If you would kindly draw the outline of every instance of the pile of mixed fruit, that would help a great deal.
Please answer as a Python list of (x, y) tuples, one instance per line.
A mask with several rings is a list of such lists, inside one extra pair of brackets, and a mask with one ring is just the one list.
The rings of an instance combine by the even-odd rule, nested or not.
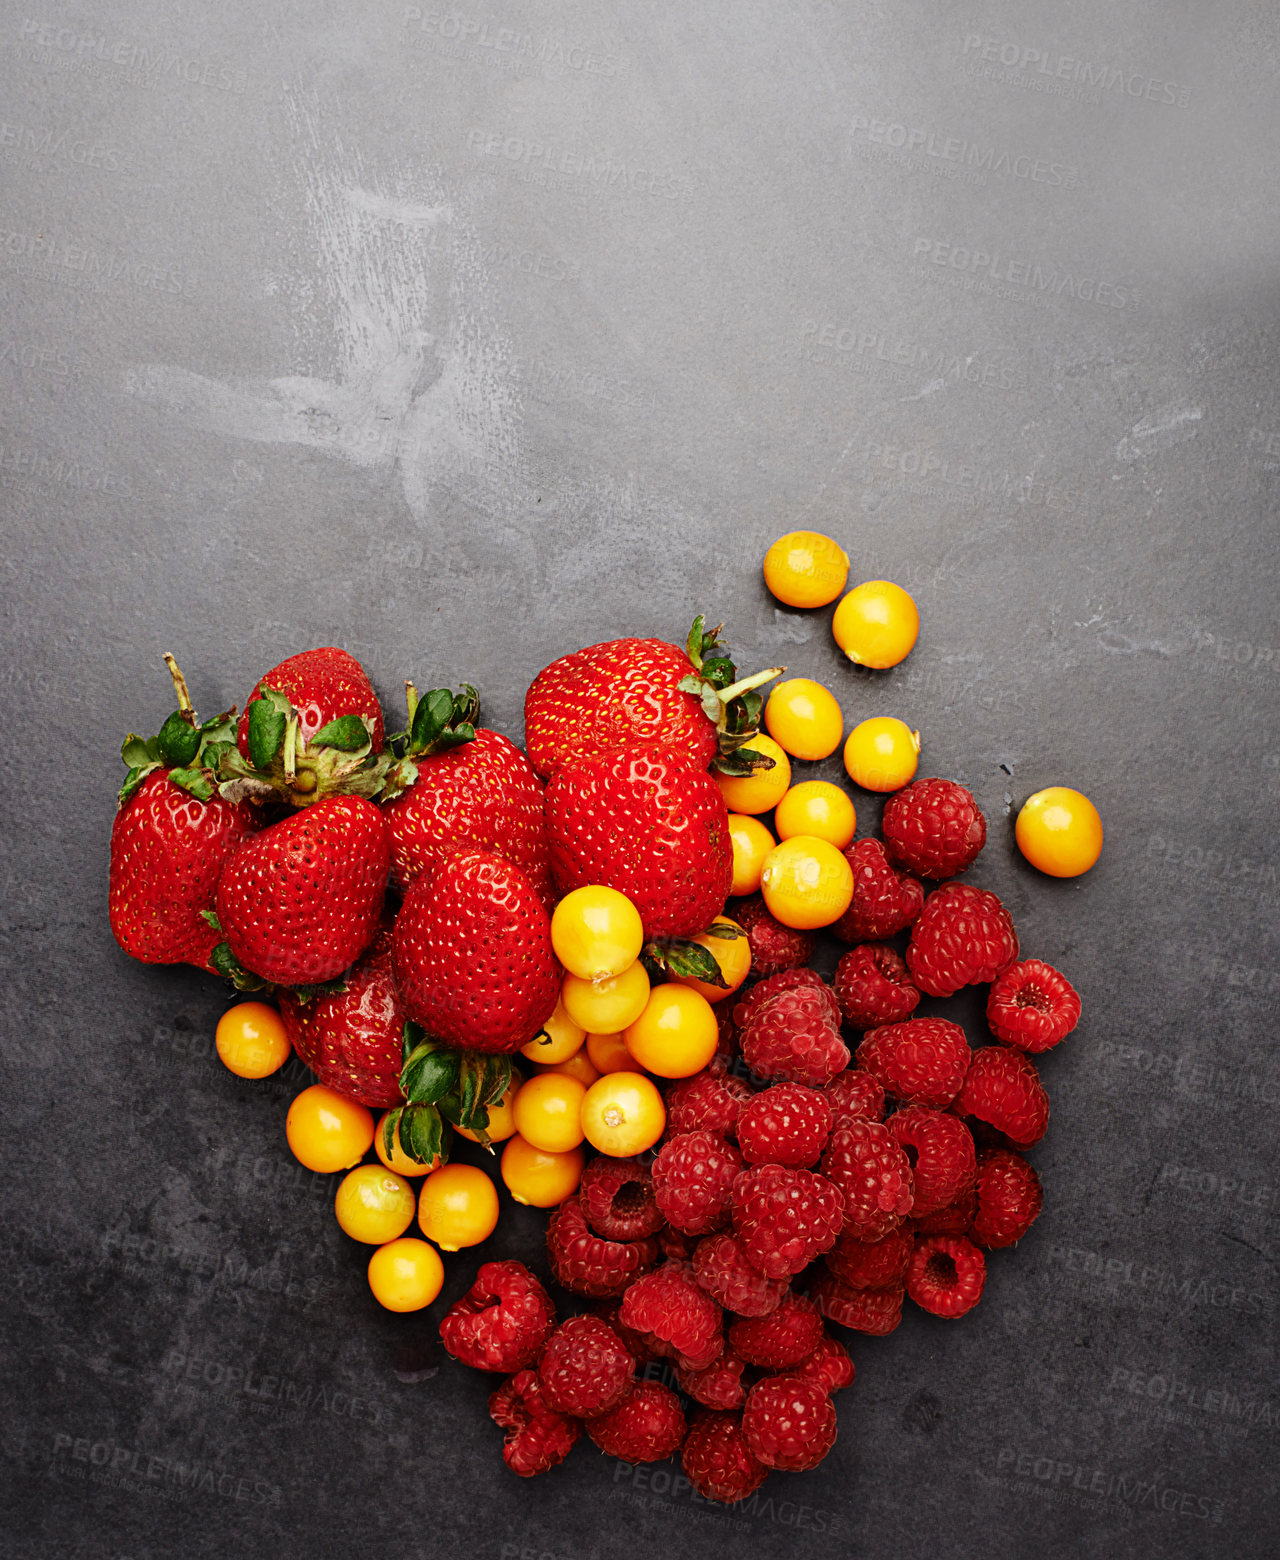
[[(291, 1152), (313, 1172), (346, 1172), (335, 1197), (340, 1228), (372, 1247), (367, 1281), (382, 1306), (406, 1313), (431, 1305), (444, 1284), (441, 1252), (482, 1244), (499, 1221), (499, 1189), (477, 1164), (447, 1162), (454, 1132), (491, 1150), (513, 1199), (546, 1210), (548, 1273), (578, 1313), (559, 1320), (549, 1291), (522, 1262), (489, 1261), (439, 1325), (444, 1346), (458, 1361), (505, 1377), (489, 1399), (511, 1469), (530, 1476), (560, 1463), (584, 1430), (600, 1450), (633, 1464), (681, 1454), (691, 1485), (717, 1502), (742, 1500), (772, 1471), (814, 1468), (837, 1437), (833, 1394), (853, 1381), (854, 1362), (826, 1323), (876, 1336), (896, 1328), (905, 1298), (938, 1317), (959, 1318), (981, 1299), (988, 1252), (1017, 1242), (1041, 1210), (1041, 1183), (1025, 1156), (1047, 1129), (1049, 1103), (1032, 1058), (1061, 1042), (1081, 1016), (1078, 994), (1053, 966), (1021, 955), (1011, 916), (994, 893), (956, 880), (982, 852), (987, 823), (968, 789), (944, 778), (917, 778), (920, 734), (898, 719), (867, 718), (849, 732), (830, 690), (775, 668), (744, 677), (700, 617), (683, 646), (633, 637), (581, 649), (542, 670), (525, 696), (525, 752), (481, 723), (476, 689), (407, 691), (407, 722), (393, 735), (363, 667), (337, 647), (295, 654), (258, 681), (245, 708), (199, 721), (178, 666), (167, 657), (179, 704), (154, 738), (125, 740), (127, 774), (111, 839), (110, 918), (120, 948), (144, 962), (195, 964), (256, 995), (229, 1008), (216, 1029), (218, 1055), (241, 1078), (266, 1078), (295, 1053), (320, 1080), (292, 1100), (284, 1127)], [(916, 604), (898, 585), (873, 579), (844, 594), (850, 561), (830, 537), (793, 531), (768, 550), (763, 574), (775, 598), (800, 610), (837, 604), (831, 631), (851, 662), (884, 670), (904, 660), (919, 633)], [(1088, 870), (1102, 849), (1099, 815), (1080, 792), (1056, 785), (1028, 799), (1017, 818), (1016, 842), (1034, 866), (1064, 878)], [(842, 785), (793, 778), (791, 765), (828, 759), (841, 745), (854, 785), (885, 794), (881, 837), (856, 837), (855, 803)], [(914, 1010), (976, 983), (988, 985), (986, 1042), (974, 1049), (959, 1022)], [(848, 945), (829, 983), (812, 966), (821, 929)]]

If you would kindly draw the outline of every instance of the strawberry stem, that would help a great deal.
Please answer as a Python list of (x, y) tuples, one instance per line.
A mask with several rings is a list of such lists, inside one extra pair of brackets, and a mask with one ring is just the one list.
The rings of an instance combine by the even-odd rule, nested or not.
[(734, 699), (744, 693), (752, 690), (781, 675), (786, 671), (786, 667), (776, 667), (753, 674), (734, 683), (725, 689), (716, 691), (720, 700), (726, 706)]
[(193, 704), (185, 678), (171, 653), (165, 652), (163, 658), (168, 669), (178, 702), (179, 710), (189, 723), (194, 724), (195, 713)]

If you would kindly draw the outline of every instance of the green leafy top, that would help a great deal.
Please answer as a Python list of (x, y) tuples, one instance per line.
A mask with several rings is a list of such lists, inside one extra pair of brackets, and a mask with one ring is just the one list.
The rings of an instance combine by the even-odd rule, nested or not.
[(205, 803), (215, 795), (216, 776), (224, 751), (233, 747), (231, 736), (236, 712), (235, 707), (201, 724), (193, 707), (186, 681), (173, 656), (167, 652), (164, 657), (178, 701), (178, 708), (167, 717), (156, 736), (145, 739), (131, 732), (122, 744), (121, 755), (128, 772), (119, 793), (120, 806), (126, 804), (150, 774), (160, 768), (168, 768), (170, 781)]
[(456, 1126), (475, 1133), (481, 1144), (492, 1152), (487, 1132), (489, 1108), (502, 1098), (511, 1081), (511, 1056), (454, 1049), (410, 1021), (406, 1021), (403, 1042), (404, 1063), (399, 1083), (406, 1102), (390, 1111), (383, 1127), (385, 1146), (390, 1154), (398, 1141), (403, 1152), (418, 1163), (431, 1164), (439, 1156), (446, 1156), (449, 1129)]
[(698, 695), (705, 714), (717, 727), (719, 751), (712, 767), (725, 774), (741, 776), (772, 767), (774, 760), (747, 745), (758, 733), (764, 701), (759, 687), (784, 673), (785, 667), (774, 667), (739, 680), (734, 662), (719, 639), (722, 624), (708, 630), (701, 614), (694, 621), (686, 642), (686, 654), (696, 670), (677, 684), (680, 690)]

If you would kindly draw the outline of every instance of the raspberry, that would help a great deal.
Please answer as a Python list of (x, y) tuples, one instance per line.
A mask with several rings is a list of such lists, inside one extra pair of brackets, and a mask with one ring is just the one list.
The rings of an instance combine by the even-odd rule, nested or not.
[(729, 1074), (724, 1063), (716, 1059), (705, 1069), (673, 1084), (666, 1094), (667, 1132), (673, 1135), (705, 1130), (730, 1136), (734, 1134), (740, 1109), (751, 1096), (751, 1090), (745, 1080)]
[(768, 1001), (784, 992), (803, 988), (823, 1001), (829, 1021), (837, 1027), (841, 1021), (840, 1010), (834, 994), (818, 972), (807, 967), (784, 970), (756, 982), (751, 989), (733, 1008), (734, 1021), (740, 1031), (747, 1028), (756, 1014)]
[(955, 1202), (933, 1213), (911, 1222), (915, 1235), (930, 1235), (934, 1234), (961, 1235), (968, 1233), (976, 1212), (976, 1188), (971, 1183)]
[(975, 1119), (986, 1131), (979, 1129), (981, 1138), (992, 1138), (998, 1145), (1024, 1150), (1032, 1146), (1045, 1134), (1049, 1118), (1049, 1100), (1033, 1065), (1022, 1052), (999, 1045), (976, 1050), (954, 1106), (958, 1114)]
[(586, 1164), (578, 1189), (579, 1203), (586, 1221), (594, 1233), (609, 1240), (632, 1241), (657, 1234), (665, 1221), (654, 1197), (649, 1166), (639, 1158), (613, 1158), (600, 1154)]
[(761, 896), (753, 895), (739, 903), (732, 916), (746, 933), (751, 956), (750, 968), (755, 975), (766, 976), (807, 964), (816, 946), (816, 938), (812, 933), (786, 927), (769, 913)]
[(1041, 1184), (1036, 1171), (1021, 1155), (1002, 1149), (985, 1149), (977, 1156), (976, 1213), (968, 1232), (971, 1240), (988, 1249), (1000, 1249), (1014, 1244), (1025, 1234), (1040, 1212), (1043, 1199)]
[(825, 1333), (815, 1350), (792, 1369), (792, 1374), (809, 1378), (819, 1382), (829, 1396), (853, 1383), (855, 1376), (854, 1363), (844, 1345)]
[(740, 1316), (758, 1317), (769, 1314), (779, 1305), (787, 1291), (788, 1278), (771, 1279), (758, 1272), (748, 1261), (740, 1242), (733, 1235), (719, 1234), (708, 1237), (699, 1243), (693, 1254), (693, 1266), (697, 1282), (724, 1308)]
[(854, 874), (853, 898), (848, 909), (829, 929), (842, 941), (853, 944), (890, 937), (911, 924), (919, 914), (924, 900), (924, 889), (918, 878), (896, 869), (890, 861), (884, 845), (880, 840), (868, 837), (853, 843), (844, 853)]
[(822, 1093), (793, 1082), (781, 1082), (755, 1095), (743, 1106), (738, 1123), (738, 1139), (743, 1157), (748, 1164), (770, 1163), (807, 1169), (817, 1162), (830, 1132), (832, 1115), (829, 1103)]
[(658, 1241), (661, 1253), (665, 1259), (688, 1264), (692, 1259), (693, 1253), (698, 1243), (698, 1237), (689, 1236), (667, 1225), (659, 1234)]
[(927, 1236), (918, 1238), (906, 1279), (906, 1291), (914, 1302), (930, 1313), (948, 1319), (957, 1319), (973, 1308), (981, 1297), (985, 1281), (985, 1260), (982, 1252), (969, 1239), (953, 1236)]
[(490, 1395), (488, 1406), (490, 1415), (497, 1424), (507, 1430), (502, 1456), (510, 1469), (522, 1477), (530, 1477), (547, 1471), (564, 1460), (581, 1434), (581, 1422), (552, 1409), (546, 1404), (537, 1373), (526, 1367), (510, 1377)]
[(912, 1166), (914, 1188), (913, 1217), (924, 1217), (953, 1203), (973, 1183), (975, 1174), (975, 1148), (972, 1135), (964, 1123), (954, 1115), (927, 1107), (912, 1105), (898, 1111), (887, 1120), (889, 1130), (904, 1149)]
[(662, 1384), (648, 1380), (635, 1383), (621, 1402), (607, 1413), (586, 1422), (587, 1434), (600, 1450), (629, 1464), (666, 1460), (681, 1446), (685, 1435), (685, 1417), (676, 1393)]
[(727, 1004), (721, 1003), (716, 1006), (717, 1032), (717, 1048), (713, 1062), (726, 1063), (738, 1054), (737, 1028), (730, 1012), (726, 1010)]
[(844, 1284), (853, 1289), (885, 1289), (902, 1286), (915, 1242), (912, 1231), (905, 1223), (896, 1227), (877, 1241), (869, 1242), (843, 1236), (824, 1258), (825, 1266)]
[(1066, 978), (1042, 960), (1031, 959), (1014, 964), (995, 980), (988, 995), (987, 1018), (992, 1031), (998, 1039), (1029, 1053), (1040, 1053), (1058, 1044), (1078, 1023), (1081, 1012), (1081, 1000)]
[(731, 1323), (728, 1333), (729, 1347), (747, 1364), (774, 1369), (785, 1369), (797, 1365), (817, 1348), (823, 1336), (822, 1318), (815, 1305), (803, 1296), (790, 1293), (772, 1313), (761, 1318), (740, 1318)]
[(683, 1447), (682, 1460), (684, 1471), (694, 1488), (705, 1498), (729, 1504), (740, 1501), (757, 1489), (770, 1471), (753, 1455), (742, 1431), (740, 1414), (701, 1413), (693, 1422)]
[(902, 1221), (911, 1210), (913, 1194), (912, 1172), (905, 1153), (884, 1124), (857, 1120), (844, 1120), (836, 1125), (821, 1163), (822, 1172), (838, 1189), (844, 1201), (843, 1233), (867, 1241), (879, 1240)]
[(625, 1291), (619, 1315), (624, 1325), (643, 1334), (652, 1348), (689, 1369), (703, 1369), (717, 1357), (722, 1349), (721, 1309), (683, 1266), (669, 1262), (655, 1272), (638, 1279)]
[(994, 893), (965, 884), (947, 884), (933, 891), (912, 930), (905, 961), (919, 990), (934, 997), (948, 997), (966, 985), (993, 981), (1018, 958), (1019, 946), (1011, 915)]
[(498, 1372), (517, 1372), (532, 1362), (555, 1325), (554, 1305), (540, 1282), (522, 1263), (511, 1260), (483, 1263), (470, 1290), (451, 1307), (440, 1323), (440, 1338), (446, 1350), (457, 1360), (476, 1369)]
[(847, 1069), (837, 1074), (824, 1085), (822, 1090), (830, 1105), (834, 1122), (844, 1119), (882, 1120), (885, 1107), (885, 1091), (878, 1079), (862, 1067)]
[(857, 1065), (875, 1075), (887, 1094), (905, 1103), (945, 1108), (952, 1103), (961, 1087), (970, 1064), (971, 1051), (964, 1031), (958, 1024), (943, 1018), (914, 1018), (899, 1024), (882, 1026), (866, 1033), (857, 1051)]
[(759, 1165), (743, 1172), (734, 1183), (732, 1202), (733, 1226), (746, 1260), (768, 1277), (778, 1279), (798, 1274), (815, 1257), (830, 1249), (840, 1232), (844, 1211), (840, 1191), (826, 1176), (775, 1165)]
[(590, 1313), (606, 1323), (617, 1335), (638, 1366), (662, 1357), (651, 1348), (643, 1335), (633, 1329), (627, 1328), (620, 1320), (620, 1301), (614, 1300), (593, 1300)]
[(556, 1281), (566, 1289), (594, 1298), (605, 1298), (620, 1295), (637, 1275), (652, 1267), (658, 1258), (658, 1244), (654, 1238), (625, 1243), (608, 1240), (593, 1234), (587, 1224), (576, 1193), (553, 1211), (547, 1225), (546, 1238), (550, 1266)]
[(578, 1315), (563, 1322), (547, 1342), (537, 1368), (544, 1403), (553, 1410), (583, 1419), (608, 1411), (618, 1403), (635, 1377), (635, 1360), (616, 1332), (604, 1321), (593, 1315)]
[(784, 992), (772, 998), (755, 1013), (741, 1035), (743, 1058), (754, 1073), (763, 1078), (788, 1080), (818, 1086), (848, 1065), (849, 1054), (836, 1025), (827, 1018), (823, 1002), (805, 988)]
[(883, 811), (882, 826), (890, 858), (914, 872), (933, 879), (947, 879), (971, 865), (986, 841), (986, 822), (971, 793), (958, 783), (938, 778), (926, 778), (915, 781), (889, 798)]
[(766, 1466), (784, 1471), (801, 1472), (817, 1467), (836, 1440), (837, 1420), (834, 1407), (823, 1385), (809, 1377), (786, 1374), (766, 1378), (751, 1388), (743, 1414), (743, 1433), (752, 1452)]
[(900, 1322), (904, 1291), (900, 1286), (881, 1289), (854, 1289), (843, 1283), (833, 1274), (829, 1273), (818, 1278), (809, 1292), (823, 1315), (835, 1323), (872, 1336), (883, 1336), (893, 1331)]
[(840, 959), (836, 969), (833, 985), (845, 1023), (856, 1029), (864, 1030), (907, 1019), (919, 1004), (921, 994), (912, 983), (904, 960), (895, 949), (883, 943), (868, 943), (853, 948)]
[(746, 1397), (746, 1389), (741, 1381), (746, 1362), (726, 1347), (716, 1360), (699, 1372), (675, 1367), (675, 1376), (682, 1390), (700, 1404), (713, 1409), (730, 1410), (742, 1407)]
[(686, 1235), (703, 1235), (727, 1225), (734, 1178), (744, 1167), (743, 1157), (735, 1146), (715, 1132), (703, 1131), (675, 1135), (662, 1145), (652, 1166), (654, 1196), (665, 1220), (676, 1230)]

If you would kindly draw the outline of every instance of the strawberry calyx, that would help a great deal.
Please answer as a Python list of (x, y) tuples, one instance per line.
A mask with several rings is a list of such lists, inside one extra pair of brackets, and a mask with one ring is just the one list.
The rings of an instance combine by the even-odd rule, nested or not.
[(510, 1056), (459, 1050), (428, 1034), (421, 1026), (406, 1020), (404, 1035), (404, 1063), (399, 1082), (406, 1103), (389, 1112), (383, 1128), (385, 1145), (390, 1155), (397, 1141), (403, 1152), (417, 1163), (431, 1164), (437, 1157), (445, 1160), (452, 1126), (474, 1132), (483, 1146), (493, 1152), (487, 1133), (489, 1107), (501, 1099), (510, 1084), (511, 1066)]
[(236, 714), (235, 707), (201, 724), (194, 709), (186, 681), (171, 653), (164, 655), (179, 706), (167, 717), (156, 736), (145, 739), (131, 732), (122, 744), (121, 756), (129, 771), (118, 794), (121, 807), (128, 802), (152, 772), (167, 767), (170, 781), (202, 802), (211, 801), (216, 792), (216, 776), (223, 750), (234, 745), (230, 735)]
[(742, 776), (773, 767), (773, 759), (748, 746), (758, 732), (765, 699), (758, 689), (784, 673), (786, 667), (774, 667), (740, 679), (734, 662), (719, 638), (723, 624), (709, 630), (701, 613), (694, 621), (684, 647), (695, 671), (677, 684), (679, 690), (698, 695), (704, 713), (717, 729), (718, 752), (711, 769), (728, 775)]
[[(640, 957), (652, 982), (664, 976), (686, 976), (725, 991), (730, 989), (713, 954), (702, 944), (691, 939), (670, 937), (652, 939), (643, 946)], [(717, 924), (715, 934), (717, 939), (732, 940), (744, 934), (735, 925)]]
[(474, 740), (480, 716), (479, 696), (475, 687), (465, 682), (456, 694), (447, 689), (432, 689), (421, 695), (413, 682), (405, 681), (408, 723), (404, 731), (388, 736), (388, 747), (395, 746), (399, 753), (389, 768), (384, 796), (389, 797), (412, 786), (417, 777), (416, 759), (444, 752)]
[(391, 752), (373, 753), (373, 723), (367, 716), (348, 714), (329, 721), (308, 739), (303, 734), (300, 712), (284, 693), (263, 683), (247, 707), (247, 760), (234, 743), (218, 756), (219, 793), (228, 801), (282, 799), (298, 809), (330, 796), (345, 795), (380, 801), (404, 788), (389, 781), (396, 762)]

